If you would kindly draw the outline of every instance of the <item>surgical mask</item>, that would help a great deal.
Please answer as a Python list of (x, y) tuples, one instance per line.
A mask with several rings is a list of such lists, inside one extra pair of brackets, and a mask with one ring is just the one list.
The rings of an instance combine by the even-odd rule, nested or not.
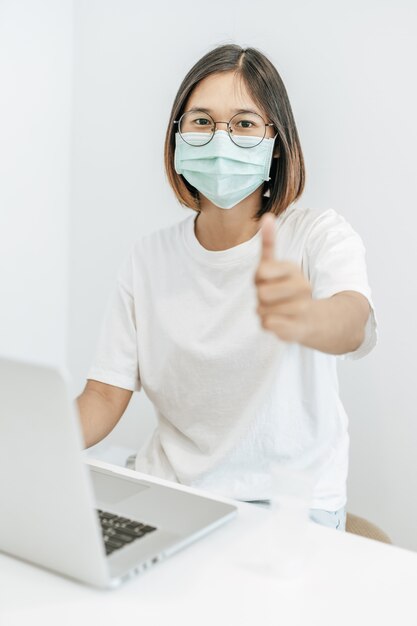
[[(183, 140), (178, 131), (175, 135), (176, 143), (174, 161), (175, 172), (182, 174), (187, 181), (217, 206), (224, 209), (230, 209), (252, 193), (265, 181), (270, 180), (269, 173), (273, 152), (275, 138), (265, 138), (259, 143), (259, 138), (250, 136), (240, 138), (246, 145), (255, 147), (241, 147), (232, 142), (226, 130), (217, 130), (210, 142), (200, 146), (192, 145)], [(198, 140), (202, 133), (182, 133), (186, 140)]]

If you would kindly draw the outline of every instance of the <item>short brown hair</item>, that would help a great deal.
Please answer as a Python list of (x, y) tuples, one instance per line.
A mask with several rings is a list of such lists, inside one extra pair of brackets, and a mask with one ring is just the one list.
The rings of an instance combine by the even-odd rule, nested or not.
[(174, 122), (182, 115), (186, 101), (197, 83), (211, 74), (232, 70), (241, 75), (249, 92), (258, 106), (263, 109), (275, 127), (277, 135), (274, 145), (279, 147), (279, 159), (272, 159), (270, 175), (272, 180), (264, 182), (263, 195), (269, 188), (269, 197), (262, 195), (262, 206), (254, 218), (258, 221), (264, 213), (271, 212), (278, 215), (302, 195), (305, 182), (305, 173), (304, 160), (298, 135), (288, 96), (282, 80), (273, 64), (259, 50), (250, 47), (245, 49), (235, 44), (225, 44), (217, 47), (203, 56), (189, 71), (180, 85), (173, 104), (166, 134), (164, 149), (164, 161), (168, 180), (177, 198), (182, 205), (200, 211), (198, 191), (181, 175), (177, 174), (174, 167), (175, 137), (176, 128)]

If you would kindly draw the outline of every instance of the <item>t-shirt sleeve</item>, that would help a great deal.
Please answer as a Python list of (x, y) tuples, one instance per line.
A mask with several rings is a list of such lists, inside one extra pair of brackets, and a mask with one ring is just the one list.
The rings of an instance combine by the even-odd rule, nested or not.
[(306, 247), (309, 279), (312, 289), (312, 295), (314, 299), (328, 298), (341, 291), (354, 290), (364, 295), (368, 300), (370, 307), (370, 313), (366, 324), (364, 340), (360, 346), (354, 351), (336, 356), (340, 359), (359, 359), (368, 354), (376, 345), (378, 338), (378, 323), (368, 279), (365, 256), (366, 252), (362, 239), (345, 218), (331, 208), (315, 219), (309, 232)]
[(87, 378), (134, 391), (140, 391), (142, 386), (140, 379), (137, 346), (137, 334), (135, 312), (135, 305), (132, 285), (133, 281), (132, 254), (128, 255), (120, 267), (115, 284), (109, 296), (102, 320), (95, 352), (92, 362), (87, 374)]

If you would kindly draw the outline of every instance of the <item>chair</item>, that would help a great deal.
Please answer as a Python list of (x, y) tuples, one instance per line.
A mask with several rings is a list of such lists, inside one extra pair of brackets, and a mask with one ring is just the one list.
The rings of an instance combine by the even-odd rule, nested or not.
[(374, 524), (363, 518), (355, 515), (351, 513), (347, 513), (346, 518), (346, 532), (359, 535), (385, 543), (392, 544), (390, 537), (381, 529)]

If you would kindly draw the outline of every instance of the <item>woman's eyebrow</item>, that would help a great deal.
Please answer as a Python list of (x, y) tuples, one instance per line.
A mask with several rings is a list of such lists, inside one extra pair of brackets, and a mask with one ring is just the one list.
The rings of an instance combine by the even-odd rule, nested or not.
[[(245, 109), (233, 109), (230, 111), (234, 114), (241, 113), (254, 113), (260, 115), (260, 113), (253, 109), (247, 108)], [(207, 113), (211, 115), (213, 110), (202, 107), (194, 106), (187, 110), (192, 111), (201, 111)]]

